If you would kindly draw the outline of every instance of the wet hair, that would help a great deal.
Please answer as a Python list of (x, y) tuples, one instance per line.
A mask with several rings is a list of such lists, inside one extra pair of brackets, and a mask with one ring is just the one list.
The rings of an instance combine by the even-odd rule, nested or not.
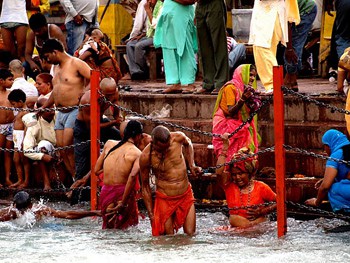
[(14, 196), (13, 201), (13, 202), (18, 210), (24, 210), (28, 208), (31, 204), (31, 198), (29, 194), (25, 191), (20, 191)]
[(37, 79), (38, 77), (42, 79), (44, 83), (48, 83), (51, 84), (51, 88), (52, 86), (52, 82), (53, 76), (51, 74), (47, 73), (39, 73), (41, 74), (37, 75)]
[(13, 75), (10, 70), (6, 69), (0, 69), (0, 79), (5, 80), (10, 77), (13, 77)]
[(130, 120), (127, 125), (124, 131), (124, 136), (123, 138), (118, 144), (111, 148), (107, 154), (104, 159), (106, 159), (112, 152), (120, 147), (127, 142), (130, 138), (134, 138), (138, 135), (142, 134), (143, 132), (143, 127), (141, 123), (139, 121), (135, 120)]
[(20, 89), (15, 89), (13, 90), (9, 93), (8, 98), (9, 101), (20, 102), (20, 101), (25, 102), (26, 100), (26, 94)]
[(37, 13), (32, 15), (29, 20), (29, 25), (32, 30), (37, 30), (43, 27), (48, 25), (46, 17), (41, 13), (39, 12)]
[(167, 143), (170, 139), (170, 132), (166, 127), (162, 126), (158, 126), (154, 128), (151, 134), (152, 138), (152, 140), (157, 141), (163, 143)]
[(42, 49), (42, 54), (51, 53), (55, 51), (56, 51), (64, 52), (64, 47), (61, 41), (57, 39), (48, 39), (48, 40), (44, 42)]

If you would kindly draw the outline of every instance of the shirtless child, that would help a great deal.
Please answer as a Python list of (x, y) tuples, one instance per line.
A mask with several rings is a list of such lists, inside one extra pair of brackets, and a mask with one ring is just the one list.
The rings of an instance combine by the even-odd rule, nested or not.
[[(194, 235), (196, 227), (196, 219), (193, 192), (188, 177), (186, 163), (188, 164), (192, 175), (195, 176), (201, 173), (201, 168), (196, 166), (194, 162), (194, 153), (191, 141), (183, 132), (170, 132), (165, 126), (158, 126), (152, 130), (152, 141), (143, 151), (140, 158), (140, 164), (142, 183), (142, 192), (144, 201), (151, 221), (152, 231), (152, 235), (156, 236), (163, 235), (173, 235), (179, 228), (183, 227), (185, 233), (189, 235)], [(155, 202), (152, 201), (151, 190), (149, 180), (151, 169), (156, 178), (156, 195)]]
[(139, 158), (141, 151), (135, 146), (141, 138), (142, 132), (142, 125), (139, 121), (132, 120), (127, 125), (124, 132), (124, 137), (120, 142), (111, 140), (107, 141), (102, 152), (97, 161), (95, 168), (96, 175), (104, 172), (103, 185), (100, 196), (100, 206), (103, 219), (103, 229), (107, 228), (122, 229), (138, 224), (138, 210), (135, 195), (135, 187), (139, 171)]
[[(86, 90), (90, 79), (90, 67), (83, 61), (77, 58), (71, 56), (65, 52), (63, 44), (58, 39), (49, 39), (43, 44), (42, 55), (48, 62), (54, 64), (53, 73), (54, 76), (52, 80), (53, 86), (53, 90), (51, 95), (47, 102), (43, 105), (43, 109), (55, 104), (56, 107), (65, 107), (78, 106), (81, 97)], [(56, 119), (55, 127), (57, 146), (60, 147), (68, 146), (73, 144), (73, 129), (78, 112), (78, 108), (72, 109), (60, 109)], [(75, 176), (74, 159), (74, 149), (70, 149), (62, 153), (64, 163), (68, 171), (74, 179)]]
[[(13, 148), (13, 139), (12, 137), (14, 116), (13, 111), (7, 110), (0, 110), (0, 148), (4, 148), (11, 149)], [(7, 89), (11, 88), (13, 81), (13, 75), (9, 70), (5, 69), (0, 69), (0, 106), (8, 107), (12, 107), (8, 99), (8, 94), (10, 93)], [(12, 162), (11, 153), (7, 151), (0, 151), (0, 160), (2, 155), (4, 159), (5, 185), (8, 186), (12, 185), (10, 178), (11, 166)], [(0, 187), (2, 187), (1, 183)]]
[(100, 216), (100, 211), (98, 210), (93, 211), (73, 210), (68, 211), (56, 210), (52, 208), (42, 204), (33, 204), (30, 195), (24, 191), (20, 191), (14, 196), (13, 201), (13, 205), (9, 207), (0, 210), (0, 222), (14, 220), (22, 216), (25, 212), (30, 211), (34, 213), (36, 220), (40, 220), (43, 216), (51, 216), (56, 218), (71, 219), (80, 219), (85, 217), (96, 216)]
[[(30, 164), (28, 158), (25, 157), (22, 150), (24, 136), (24, 132), (25, 126), (22, 120), (23, 116), (29, 112), (25, 111), (19, 111), (15, 117), (13, 128), (13, 139), (15, 152), (13, 158), (17, 174), (18, 181), (10, 186), (16, 188), (16, 187), (20, 188), (24, 188), (28, 186), (29, 182)], [(15, 108), (27, 109), (26, 102), (26, 95), (23, 90), (18, 89), (14, 89), (8, 94), (8, 99), (12, 106)], [(23, 178), (23, 173), (24, 175), (24, 181)]]

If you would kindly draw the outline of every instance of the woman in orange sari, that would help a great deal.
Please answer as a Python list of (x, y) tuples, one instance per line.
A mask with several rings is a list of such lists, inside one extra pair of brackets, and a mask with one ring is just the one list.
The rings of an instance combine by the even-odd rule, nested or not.
[[(250, 64), (242, 64), (234, 72), (232, 80), (228, 82), (220, 89), (215, 106), (213, 120), (213, 133), (216, 134), (232, 133), (245, 121), (248, 119), (251, 113), (261, 106), (261, 100), (257, 97), (255, 91), (257, 87), (256, 80), (256, 76), (257, 72), (255, 66)], [(234, 153), (238, 152), (238, 150), (244, 147), (248, 148), (254, 153), (258, 151), (258, 141), (260, 138), (257, 132), (257, 120), (256, 115), (251, 122), (247, 123), (236, 133), (230, 138), (230, 142), (227, 154), (226, 161), (230, 161)], [(223, 144), (222, 139), (217, 137), (213, 137), (213, 144), (216, 157), (221, 155)]]

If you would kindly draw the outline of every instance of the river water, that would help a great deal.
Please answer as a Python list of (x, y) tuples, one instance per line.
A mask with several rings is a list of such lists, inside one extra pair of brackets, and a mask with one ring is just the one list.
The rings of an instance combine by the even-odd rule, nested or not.
[[(115, 230), (101, 230), (102, 223), (101, 218), (86, 218), (78, 220), (69, 220), (50, 218), (45, 218), (38, 222), (34, 221), (30, 213), (19, 220), (8, 222), (0, 222), (0, 262), (95, 262), (99, 263), (114, 262), (214, 262), (279, 262), (299, 262), (350, 262), (350, 243), (349, 232), (339, 233), (326, 233), (323, 228), (346, 223), (336, 219), (319, 219), (307, 221), (298, 221), (292, 218), (288, 218), (288, 234), (283, 238), (277, 239), (277, 222), (267, 222), (249, 229), (239, 229), (228, 231), (220, 230), (220, 226), (227, 225), (227, 218), (220, 212), (215, 213), (197, 212), (197, 234), (193, 237), (189, 237), (183, 234), (182, 229), (176, 236), (158, 237), (152, 237), (148, 219), (141, 219), (140, 224), (125, 231)], [(65, 203), (49, 203), (53, 208), (66, 210), (73, 208)], [(88, 204), (81, 204), (72, 209), (90, 209)]]

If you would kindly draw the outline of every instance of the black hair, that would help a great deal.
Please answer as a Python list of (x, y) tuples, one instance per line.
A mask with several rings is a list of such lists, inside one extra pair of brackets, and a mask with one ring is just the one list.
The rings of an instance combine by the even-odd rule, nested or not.
[(26, 95), (23, 90), (19, 89), (15, 89), (11, 91), (8, 96), (8, 100), (10, 101), (21, 102), (19, 101), (25, 102), (26, 100)]
[(13, 202), (18, 210), (24, 210), (28, 208), (31, 204), (31, 198), (29, 194), (25, 191), (20, 191), (14, 196), (13, 201)]
[(7, 78), (12, 77), (13, 77), (13, 75), (10, 70), (6, 69), (0, 69), (0, 79), (6, 80)]
[(29, 25), (32, 30), (37, 30), (43, 27), (48, 25), (46, 18), (43, 14), (39, 12), (39, 13), (34, 14), (30, 17), (29, 21)]
[(64, 47), (61, 41), (57, 39), (49, 39), (45, 41), (42, 48), (42, 52), (40, 53), (44, 54), (47, 53), (51, 53), (57, 50), (57, 51), (64, 52)]
[(11, 52), (4, 50), (0, 49), (0, 62), (4, 64), (3, 66), (6, 66), (7, 69), (9, 64), (14, 58), (11, 53)]
[(135, 138), (138, 135), (143, 133), (143, 127), (141, 123), (139, 121), (135, 120), (130, 120), (127, 125), (124, 131), (124, 136), (122, 140), (116, 145), (110, 149), (106, 156), (103, 158), (106, 159), (109, 155), (109, 154), (120, 147), (125, 143), (131, 138)]

